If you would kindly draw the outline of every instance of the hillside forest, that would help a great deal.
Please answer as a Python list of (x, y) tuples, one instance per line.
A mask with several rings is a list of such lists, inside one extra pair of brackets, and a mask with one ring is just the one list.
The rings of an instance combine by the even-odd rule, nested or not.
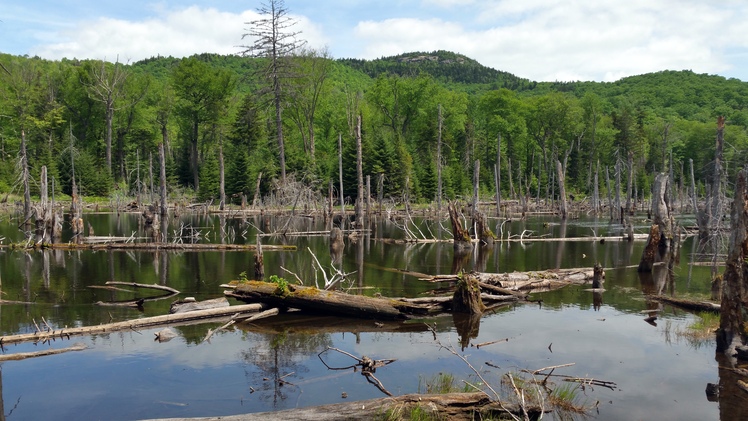
[(251, 201), (258, 187), (263, 199), (290, 183), (298, 183), (325, 197), (331, 184), (337, 193), (340, 161), (342, 165), (344, 197), (357, 197), (356, 136), (360, 119), (363, 174), (371, 176), (372, 190), (395, 202), (431, 203), (437, 199), (440, 172), (444, 200), (471, 196), (473, 175), (479, 160), (481, 196), (493, 199), (497, 178), (504, 198), (555, 196), (556, 162), (563, 163), (567, 192), (577, 200), (592, 196), (596, 181), (604, 198), (616, 176), (639, 198), (648, 196), (655, 173), (668, 172), (676, 186), (690, 186), (691, 170), (701, 196), (713, 170), (717, 118), (724, 115), (724, 186), (748, 160), (748, 83), (720, 76), (668, 70), (624, 78), (615, 82), (536, 82), (483, 66), (468, 57), (444, 51), (410, 53), (376, 60), (332, 59), (326, 51), (303, 49), (282, 58), (286, 76), (275, 83), (267, 74), (268, 58), (231, 55), (200, 54), (186, 58), (156, 57), (132, 63), (69, 59), (50, 61), (41, 58), (0, 54), (0, 193), (22, 193), (19, 166), (23, 139), (31, 175), (35, 180), (45, 165), (58, 193), (70, 194), (73, 174), (83, 195), (98, 196), (146, 191), (158, 186), (158, 150), (163, 146), (169, 192), (202, 201), (219, 200), (222, 168), (226, 200), (239, 203), (243, 195)]

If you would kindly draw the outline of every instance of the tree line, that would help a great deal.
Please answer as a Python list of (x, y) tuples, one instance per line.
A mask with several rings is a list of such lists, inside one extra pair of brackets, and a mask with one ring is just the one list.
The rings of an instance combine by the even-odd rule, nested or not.
[[(197, 54), (188, 58), (157, 57), (133, 63), (64, 59), (59, 61), (0, 54), (0, 192), (19, 192), (18, 156), (23, 132), (31, 175), (36, 177), (45, 165), (56, 186), (69, 195), (74, 173), (82, 194), (106, 196), (120, 190), (127, 193), (153, 188), (153, 174), (158, 178), (158, 148), (164, 146), (169, 191), (194, 192), (198, 200), (218, 199), (222, 185), (228, 200), (239, 202), (243, 195), (252, 199), (259, 181), (261, 196), (272, 192), (287, 178), (325, 193), (331, 183), (337, 186), (340, 153), (342, 153), (345, 196), (356, 197), (356, 119), (360, 118), (364, 174), (371, 175), (384, 197), (417, 202), (436, 201), (440, 178), (443, 198), (470, 197), (476, 160), (485, 169), (479, 173), (483, 196), (493, 196), (497, 179), (504, 197), (554, 197), (557, 162), (563, 163), (566, 188), (576, 198), (592, 196), (597, 179), (621, 177), (640, 197), (648, 194), (655, 172), (670, 172), (676, 184), (689, 180), (692, 159), (695, 180), (706, 180), (713, 170), (717, 116), (726, 117), (724, 165), (729, 181), (745, 162), (748, 153), (748, 85), (739, 80), (674, 70), (631, 77), (611, 83), (596, 82), (538, 83), (486, 68), (463, 56), (443, 51), (415, 53), (364, 62), (364, 60), (334, 59), (326, 52), (299, 46), (274, 59), (264, 54), (236, 55)], [(597, 182), (602, 192), (609, 188), (602, 180)]]

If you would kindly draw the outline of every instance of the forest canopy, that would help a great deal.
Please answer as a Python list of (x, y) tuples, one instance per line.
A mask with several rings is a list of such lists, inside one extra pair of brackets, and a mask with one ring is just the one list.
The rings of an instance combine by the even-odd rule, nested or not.
[[(330, 183), (338, 184), (338, 137), (342, 143), (344, 195), (356, 197), (355, 122), (361, 117), (364, 174), (382, 182), (384, 196), (427, 203), (436, 200), (438, 169), (443, 175), (443, 197), (452, 199), (471, 195), (474, 161), (482, 161), (481, 187), (485, 196), (494, 196), (494, 168), (500, 168), (502, 196), (513, 197), (520, 195), (547, 197), (557, 161), (565, 161), (567, 189), (578, 197), (591, 196), (594, 171), (620, 171), (624, 180), (630, 172), (640, 197), (646, 194), (656, 172), (671, 172), (676, 184), (689, 180), (691, 159), (697, 183), (712, 174), (717, 116), (726, 117), (724, 163), (729, 178), (748, 161), (748, 84), (733, 78), (671, 70), (624, 78), (615, 82), (535, 82), (482, 65), (467, 57), (447, 51), (417, 52), (374, 60), (332, 59), (325, 52), (303, 48), (283, 60), (292, 77), (284, 78), (280, 105), (287, 176), (325, 193)], [(131, 192), (145, 185), (146, 174), (158, 174), (156, 158), (158, 146), (164, 144), (169, 191), (193, 192), (200, 201), (218, 197), (219, 166), (225, 167), (226, 195), (237, 200), (243, 194), (251, 198), (259, 175), (261, 195), (271, 192), (281, 174), (275, 104), (264, 73), (268, 58), (233, 55), (201, 54), (186, 58), (156, 57), (133, 63), (112, 63), (93, 60), (64, 59), (59, 62), (0, 53), (0, 192), (19, 193), (17, 164), (22, 133), (26, 139), (31, 176), (36, 177), (44, 165), (60, 190), (69, 194), (73, 167), (83, 195), (108, 196), (117, 189)], [(496, 165), (500, 137), (501, 165)], [(441, 156), (437, 156), (437, 139), (441, 139)]]

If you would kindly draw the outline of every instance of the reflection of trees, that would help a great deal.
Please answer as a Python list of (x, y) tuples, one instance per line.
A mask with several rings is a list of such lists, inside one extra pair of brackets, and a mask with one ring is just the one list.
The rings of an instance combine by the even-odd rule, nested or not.
[[(301, 362), (311, 356), (334, 344), (329, 334), (307, 334), (282, 332), (280, 333), (265, 333), (259, 334), (250, 341), (254, 345), (242, 353), (242, 358), (259, 369), (259, 371), (248, 370), (247, 374), (250, 385), (260, 396), (261, 400), (272, 402), (273, 408), (277, 409), (282, 401), (288, 398), (290, 393), (300, 393), (299, 389), (288, 385), (284, 386), (284, 381), (292, 384), (294, 378), (299, 378), (301, 374), (309, 370)], [(295, 373), (290, 376), (286, 377), (289, 373)]]

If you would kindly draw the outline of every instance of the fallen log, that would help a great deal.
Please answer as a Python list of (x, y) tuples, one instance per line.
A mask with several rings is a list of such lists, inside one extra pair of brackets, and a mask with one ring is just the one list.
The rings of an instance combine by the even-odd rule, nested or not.
[[(491, 273), (475, 272), (471, 274), (477, 279), (482, 288), (493, 286), (509, 291), (522, 291), (526, 293), (551, 290), (572, 284), (583, 284), (592, 282), (594, 275), (594, 268), (574, 268), (570, 269), (557, 269), (542, 271), (514, 272), (510, 273)], [(430, 282), (456, 282), (460, 281), (460, 275), (439, 275), (429, 278), (418, 278)]]
[(25, 359), (38, 357), (43, 356), (54, 355), (68, 352), (85, 350), (88, 347), (85, 344), (77, 343), (70, 347), (58, 349), (49, 349), (40, 351), (5, 354), (0, 355), (0, 362), (15, 360), (21, 360)]
[(68, 339), (72, 336), (91, 335), (120, 331), (180, 324), (198, 320), (205, 320), (230, 316), (240, 313), (257, 312), (268, 307), (261, 304), (246, 304), (221, 308), (204, 310), (178, 314), (170, 314), (158, 316), (148, 317), (125, 321), (103, 324), (95, 326), (85, 326), (81, 327), (53, 329), (45, 331), (39, 331), (32, 333), (11, 335), (0, 337), (0, 346), (16, 343), (29, 342), (44, 342), (56, 339)]
[(224, 297), (214, 299), (199, 301), (194, 300), (194, 298), (173, 302), (170, 307), (169, 313), (175, 314), (208, 309), (230, 307), (228, 300)]
[(430, 306), (409, 303), (391, 299), (354, 295), (336, 291), (322, 290), (316, 288), (297, 285), (283, 285), (274, 283), (255, 281), (237, 284), (233, 291), (226, 291), (225, 294), (245, 302), (263, 302), (273, 307), (292, 308), (326, 314), (385, 320), (403, 320), (409, 318), (407, 314), (428, 314), (434, 312), (434, 308)]
[(673, 297), (669, 297), (661, 295), (651, 295), (646, 298), (648, 299), (665, 303), (690, 311), (701, 311), (706, 312), (719, 313), (722, 305), (711, 302), (702, 300), (701, 301), (682, 299)]
[[(422, 394), (414, 394), (325, 405), (269, 412), (228, 416), (197, 418), (173, 418), (168, 420), (235, 421), (243, 420), (284, 421), (291, 419), (309, 421), (370, 420), (386, 414), (392, 414), (392, 419), (402, 419), (417, 410), (435, 419), (468, 420), (506, 417), (511, 415), (522, 416), (524, 411), (517, 405), (507, 403), (501, 404), (490, 400), (487, 395), (481, 392), (472, 393)], [(531, 419), (537, 419), (542, 413), (542, 409), (538, 407), (524, 408)]]
[[(28, 250), (45, 249), (68, 250), (125, 250), (148, 251), (164, 250), (187, 251), (255, 251), (256, 245), (236, 244), (200, 243), (176, 243), (154, 242), (132, 242), (130, 243), (103, 243), (87, 244), (65, 243), (44, 243), (38, 246), (33, 244), (28, 247), (21, 247), (20, 249)], [(297, 246), (289, 245), (263, 245), (263, 251), (295, 251)], [(12, 244), (8, 245), (0, 244), (0, 249), (7, 248), (20, 248)]]

